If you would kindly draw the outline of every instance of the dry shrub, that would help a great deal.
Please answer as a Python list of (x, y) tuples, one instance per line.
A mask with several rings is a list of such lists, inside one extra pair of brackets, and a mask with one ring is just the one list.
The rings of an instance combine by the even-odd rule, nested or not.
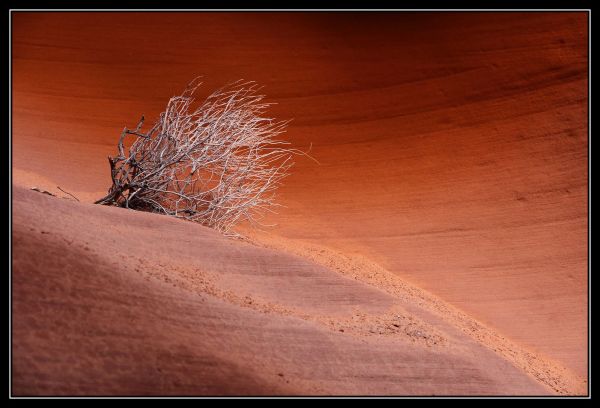
[[(263, 102), (264, 97), (255, 83), (238, 81), (216, 91), (192, 111), (193, 95), (201, 84), (196, 78), (181, 95), (170, 99), (165, 110), (149, 131), (142, 132), (144, 116), (134, 130), (124, 129), (118, 142), (118, 155), (109, 159), (112, 183), (107, 195), (95, 203), (160, 213), (200, 223), (229, 235), (237, 235), (231, 228), (245, 219), (258, 226), (265, 212), (273, 212), (277, 189), (293, 165), (293, 156), (304, 152), (289, 148), (289, 143), (276, 138), (286, 129), (288, 121), (277, 121), (264, 115), (270, 104)], [(127, 135), (135, 138), (126, 155), (124, 144)]]

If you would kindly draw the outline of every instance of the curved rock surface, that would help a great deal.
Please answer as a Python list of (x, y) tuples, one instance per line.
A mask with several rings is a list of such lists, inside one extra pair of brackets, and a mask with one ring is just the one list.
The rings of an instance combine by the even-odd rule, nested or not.
[[(15, 13), (12, 20), (13, 136), (13, 392), (17, 394), (419, 394), (504, 394), (587, 393), (587, 347), (588, 22), (586, 13), (252, 13), (243, 15), (232, 13)], [(170, 98), (196, 75), (204, 75), (206, 92), (241, 77), (264, 84), (276, 118), (294, 118), (287, 135), (297, 148), (307, 149), (320, 164), (301, 157), (279, 196), (286, 207), (268, 220), (280, 224), (265, 234), (249, 233), (254, 244), (231, 242), (204, 228), (151, 215), (88, 205), (110, 186), (106, 155), (113, 154), (120, 129), (135, 125), (142, 113), (151, 121)], [(64, 197), (58, 186), (78, 196), (80, 204), (26, 190), (34, 186)]]

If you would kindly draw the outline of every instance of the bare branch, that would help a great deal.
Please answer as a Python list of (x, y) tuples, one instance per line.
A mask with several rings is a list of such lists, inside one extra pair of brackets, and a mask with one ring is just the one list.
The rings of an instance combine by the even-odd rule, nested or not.
[(45, 190), (42, 190), (37, 187), (33, 187), (29, 189), (31, 190), (42, 193), (42, 194), (49, 195), (55, 197), (56, 197), (56, 195)]
[(58, 189), (63, 192), (67, 194), (73, 198), (77, 201), (79, 202), (80, 201), (77, 197), (70, 193), (64, 190), (59, 186), (57, 186)]

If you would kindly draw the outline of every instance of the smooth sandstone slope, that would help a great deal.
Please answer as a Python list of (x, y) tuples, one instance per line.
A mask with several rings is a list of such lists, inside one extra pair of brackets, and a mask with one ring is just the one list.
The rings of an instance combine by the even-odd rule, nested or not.
[(224, 238), (208, 228), (162, 216), (78, 203), (15, 187), (13, 191), (13, 289), (12, 386), (14, 395), (287, 395), (348, 394), (421, 395), (546, 395), (580, 392), (557, 367), (535, 367), (528, 373), (427, 307), (428, 302), (411, 295), (395, 296), (300, 257)]
[(287, 135), (297, 146), (308, 148), (321, 165), (302, 159), (279, 196), (287, 206), (273, 219), (281, 225), (269, 233), (299, 242), (320, 244), (346, 254), (366, 256), (399, 276), (439, 296), (523, 347), (568, 367), (585, 378), (587, 371), (587, 17), (584, 13), (320, 14), (99, 14), (16, 14), (13, 19), (13, 174), (15, 183), (29, 187), (36, 185), (58, 193), (56, 184), (89, 202), (101, 195), (108, 186), (107, 154), (113, 154), (115, 141), (123, 125), (134, 126), (142, 112), (151, 120), (192, 77), (203, 73), (208, 90), (240, 77), (264, 83), (276, 117), (295, 119)]

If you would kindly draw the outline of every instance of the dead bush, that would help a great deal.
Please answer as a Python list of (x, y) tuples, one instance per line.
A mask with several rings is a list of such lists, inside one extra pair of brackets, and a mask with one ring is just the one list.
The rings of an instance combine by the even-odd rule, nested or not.
[[(193, 110), (194, 94), (201, 84), (196, 78), (187, 87), (181, 95), (170, 99), (164, 111), (149, 131), (143, 133), (144, 116), (134, 130), (124, 129), (117, 144), (118, 155), (109, 158), (112, 183), (107, 195), (95, 203), (159, 213), (200, 223), (229, 235), (236, 235), (231, 228), (243, 220), (262, 226), (260, 219), (278, 205), (275, 201), (277, 189), (292, 167), (294, 154), (305, 154), (289, 147), (289, 143), (277, 138), (286, 128), (288, 121), (280, 121), (264, 116), (271, 103), (266, 103), (255, 82), (237, 81), (211, 94)], [(136, 138), (126, 152), (125, 145), (127, 136)]]

